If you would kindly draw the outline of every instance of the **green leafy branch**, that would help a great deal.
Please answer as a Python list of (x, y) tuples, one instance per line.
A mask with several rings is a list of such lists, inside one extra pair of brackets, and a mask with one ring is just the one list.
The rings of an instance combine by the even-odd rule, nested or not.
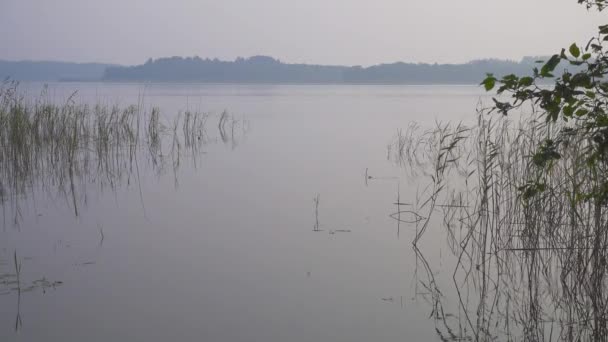
[[(608, 81), (606, 77), (608, 73), (608, 57), (604, 45), (608, 38), (608, 25), (599, 26), (599, 34), (589, 40), (585, 46), (580, 46), (575, 43), (544, 61), (536, 61), (541, 67), (535, 67), (531, 76), (507, 75), (499, 79), (490, 73), (481, 83), (487, 91), (495, 90), (498, 95), (510, 95), (506, 101), (503, 97), (493, 98), (494, 104), (491, 110), (505, 115), (527, 103), (531, 103), (543, 113), (548, 123), (560, 122), (564, 124), (558, 138), (547, 136), (531, 159), (533, 165), (547, 174), (556, 160), (560, 160), (563, 146), (569, 141), (568, 137), (576, 136), (585, 142), (582, 152), (584, 164), (596, 174), (603, 175), (608, 165)], [(542, 192), (546, 188), (540, 180), (530, 181), (521, 189), (526, 197)], [(595, 189), (582, 198), (594, 198), (608, 203), (608, 192)], [(603, 9), (608, 0), (578, 1)], [(600, 176), (597, 188), (608, 188), (608, 177)], [(556, 78), (557, 68), (563, 65), (564, 69)]]

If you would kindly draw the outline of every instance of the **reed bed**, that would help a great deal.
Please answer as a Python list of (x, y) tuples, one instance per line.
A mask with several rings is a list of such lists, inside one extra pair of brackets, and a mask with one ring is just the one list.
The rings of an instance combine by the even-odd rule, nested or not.
[[(244, 126), (244, 121), (235, 119), (227, 111), (218, 116), (209, 113), (189, 111), (175, 115), (170, 120), (163, 116), (158, 108), (147, 108), (142, 104), (123, 107), (100, 104), (78, 103), (75, 94), (62, 103), (51, 102), (44, 94), (34, 99), (23, 97), (16, 82), (6, 82), (0, 86), (0, 198), (6, 223), (6, 203), (10, 204), (13, 223), (17, 224), (21, 217), (20, 200), (27, 196), (42, 192), (60, 194), (71, 202), (75, 215), (78, 215), (78, 204), (84, 200), (84, 193), (77, 191), (89, 183), (94, 183), (103, 188), (115, 188), (121, 184), (129, 184), (139, 181), (139, 167), (142, 162), (161, 173), (167, 165), (179, 166), (180, 157), (187, 156), (195, 159), (209, 142), (221, 141), (236, 146), (239, 130), (226, 130), (226, 124), (231, 121), (233, 127)], [(216, 117), (218, 121), (218, 135), (209, 134), (207, 128), (209, 119)]]
[[(607, 283), (608, 212), (606, 204), (581, 194), (592, 193), (601, 187), (607, 174), (603, 163), (593, 168), (582, 161), (582, 154), (591, 142), (581, 137), (577, 123), (561, 124), (548, 123), (540, 113), (533, 113), (518, 120), (488, 115), (485, 110), (479, 109), (477, 125), (437, 123), (435, 128), (426, 131), (415, 125), (398, 134), (390, 150), (393, 160), (405, 168), (409, 176), (424, 177), (429, 181), (405, 213), (414, 211), (419, 219), (414, 222), (403, 222), (415, 227), (414, 248), (424, 271), (420, 282), (426, 290), (439, 337), (443, 340), (504, 341), (607, 341), (608, 298)], [(446, 236), (455, 267), (450, 284), (437, 280), (435, 268), (424, 259), (424, 240)], [(564, 141), (562, 158), (541, 169), (534, 157), (542, 150), (547, 137)], [(440, 235), (428, 233), (429, 226), (439, 230)], [(457, 303), (453, 305), (452, 297), (443, 295), (454, 292)]]

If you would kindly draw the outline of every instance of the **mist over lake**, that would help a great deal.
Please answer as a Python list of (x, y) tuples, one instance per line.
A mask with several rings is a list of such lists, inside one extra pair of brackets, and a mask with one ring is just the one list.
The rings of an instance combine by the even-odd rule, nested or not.
[[(74, 103), (115, 105), (140, 104), (142, 108), (159, 107), (162, 125), (171, 127), (174, 119), (189, 110), (209, 113), (204, 144), (197, 150), (183, 149), (177, 166), (169, 140), (155, 165), (145, 147), (138, 150), (137, 171), (128, 164), (109, 173), (95, 167), (95, 158), (88, 173), (74, 175), (74, 202), (70, 189), (53, 182), (52, 170), (40, 170), (39, 178), (18, 194), (5, 195), (1, 247), (2, 273), (11, 273), (13, 253), (16, 249), (24, 284), (44, 278), (62, 285), (22, 293), (20, 302), (9, 284), (3, 287), (0, 334), (3, 340), (78, 340), (103, 341), (120, 337), (135, 340), (162, 341), (170, 338), (243, 341), (248, 340), (284, 341), (396, 339), (404, 334), (432, 340), (436, 333), (428, 316), (429, 308), (416, 282), (417, 258), (410, 247), (415, 228), (391, 219), (398, 190), (403, 202), (420, 192), (417, 178), (406, 177), (401, 166), (388, 153), (399, 128), (415, 121), (432, 128), (436, 120), (467, 120), (483, 94), (478, 87), (196, 85), (50, 84), (46, 92), (52, 102), (63, 103), (77, 90)], [(448, 254), (442, 235), (432, 235), (428, 257), (440, 270)], [(227, 142), (217, 132), (217, 121), (224, 109), (238, 121)], [(21, 84), (22, 90), (36, 99), (43, 85)], [(318, 195), (318, 232), (313, 231), (316, 219), (313, 200)], [(21, 316), (18, 334), (13, 331), (17, 313)], [(8, 193), (11, 179), (1, 180)]]
[(451, 341), (566, 342), (608, 341), (608, 24), (605, 16), (608, 0), (463, 1), (365, 0), (104, 0), (0, 0), (0, 225), (0, 342), (194, 341), (333, 342)]

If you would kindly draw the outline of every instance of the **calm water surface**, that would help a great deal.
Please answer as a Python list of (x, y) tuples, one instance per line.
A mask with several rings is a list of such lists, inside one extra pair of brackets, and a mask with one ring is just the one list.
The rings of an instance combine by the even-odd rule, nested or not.
[[(87, 84), (65, 83), (49, 85), (48, 94), (54, 101), (64, 101), (75, 91), (76, 102), (127, 105), (141, 103), (147, 107), (158, 106), (167, 126), (178, 113), (191, 109), (218, 114), (225, 109), (238, 120), (235, 137), (224, 142), (215, 134), (199, 153), (183, 155), (178, 166), (170, 160), (161, 168), (142, 158), (136, 178), (117, 180), (90, 177), (77, 182), (78, 217), (67, 197), (52, 191), (53, 183), (43, 191), (34, 186), (23, 196), (18, 213), (7, 203), (0, 235), (0, 274), (12, 272), (15, 250), (22, 264), (21, 277), (25, 283), (43, 279), (58, 286), (35, 288), (18, 296), (13, 290), (0, 295), (0, 341), (8, 341), (356, 341), (438, 341), (433, 306), (421, 276), (420, 256), (412, 250), (413, 226), (392, 220), (398, 188), (402, 202), (415, 198), (421, 183), (392, 161), (387, 150), (399, 130), (414, 121), (431, 128), (435, 121), (475, 121), (475, 107), (484, 94), (477, 86), (331, 86)], [(419, 245), (439, 282), (451, 283), (453, 270), (444, 234), (438, 230), (427, 233)], [(319, 194), (319, 232), (312, 231), (316, 221), (313, 198)], [(31, 96), (39, 94), (41, 84), (25, 84), (21, 87)], [(457, 300), (446, 294), (445, 308), (457, 308)]]

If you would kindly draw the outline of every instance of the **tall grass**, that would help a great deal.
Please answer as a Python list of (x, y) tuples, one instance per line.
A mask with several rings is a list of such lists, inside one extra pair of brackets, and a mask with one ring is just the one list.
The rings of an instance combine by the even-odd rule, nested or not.
[[(416, 127), (398, 135), (392, 149), (394, 160), (408, 169), (408, 174), (426, 176), (427, 185), (411, 208), (420, 219), (409, 223), (415, 227), (414, 248), (424, 267), (426, 278), (423, 282), (426, 287), (440, 338), (444, 340), (571, 341), (604, 341), (608, 339), (608, 293), (607, 289), (608, 211), (605, 204), (578, 195), (594, 190), (608, 175), (581, 162), (581, 153), (590, 143), (576, 133), (579, 128), (574, 122), (567, 128), (549, 123), (538, 113), (517, 121), (490, 116), (480, 109), (477, 124), (467, 127), (461, 124), (438, 124), (435, 128), (424, 131)], [(450, 290), (436, 280), (433, 266), (424, 259), (423, 241), (439, 236), (426, 232), (431, 226), (441, 229), (456, 261)], [(535, 167), (532, 156), (540, 149), (546, 136), (565, 140), (565, 153), (549, 169)], [(449, 311), (444, 294), (451, 290), (456, 294), (457, 305)], [(533, 181), (545, 188), (529, 197), (523, 190)]]
[[(124, 108), (100, 104), (92, 105), (77, 102), (76, 93), (62, 103), (51, 102), (44, 94), (37, 98), (27, 98), (21, 95), (17, 83), (9, 82), (0, 85), (0, 204), (12, 204), (13, 222), (17, 223), (21, 217), (20, 200), (28, 194), (42, 190), (60, 193), (71, 202), (75, 215), (79, 215), (78, 204), (81, 200), (77, 188), (83, 188), (85, 183), (95, 183), (104, 188), (113, 188), (122, 183), (129, 183), (138, 178), (138, 159), (143, 159), (160, 173), (166, 164), (165, 159), (168, 155), (175, 165), (184, 151), (192, 157), (201, 152), (202, 147), (213, 140), (207, 133), (206, 126), (211, 114), (187, 111), (184, 115), (177, 115), (171, 124), (162, 115), (157, 107), (146, 110), (142, 103)], [(224, 127), (228, 120), (237, 121), (224, 111), (219, 118), (219, 134), (223, 142), (235, 142), (235, 132), (227, 133)], [(166, 150), (165, 145), (172, 147)]]

